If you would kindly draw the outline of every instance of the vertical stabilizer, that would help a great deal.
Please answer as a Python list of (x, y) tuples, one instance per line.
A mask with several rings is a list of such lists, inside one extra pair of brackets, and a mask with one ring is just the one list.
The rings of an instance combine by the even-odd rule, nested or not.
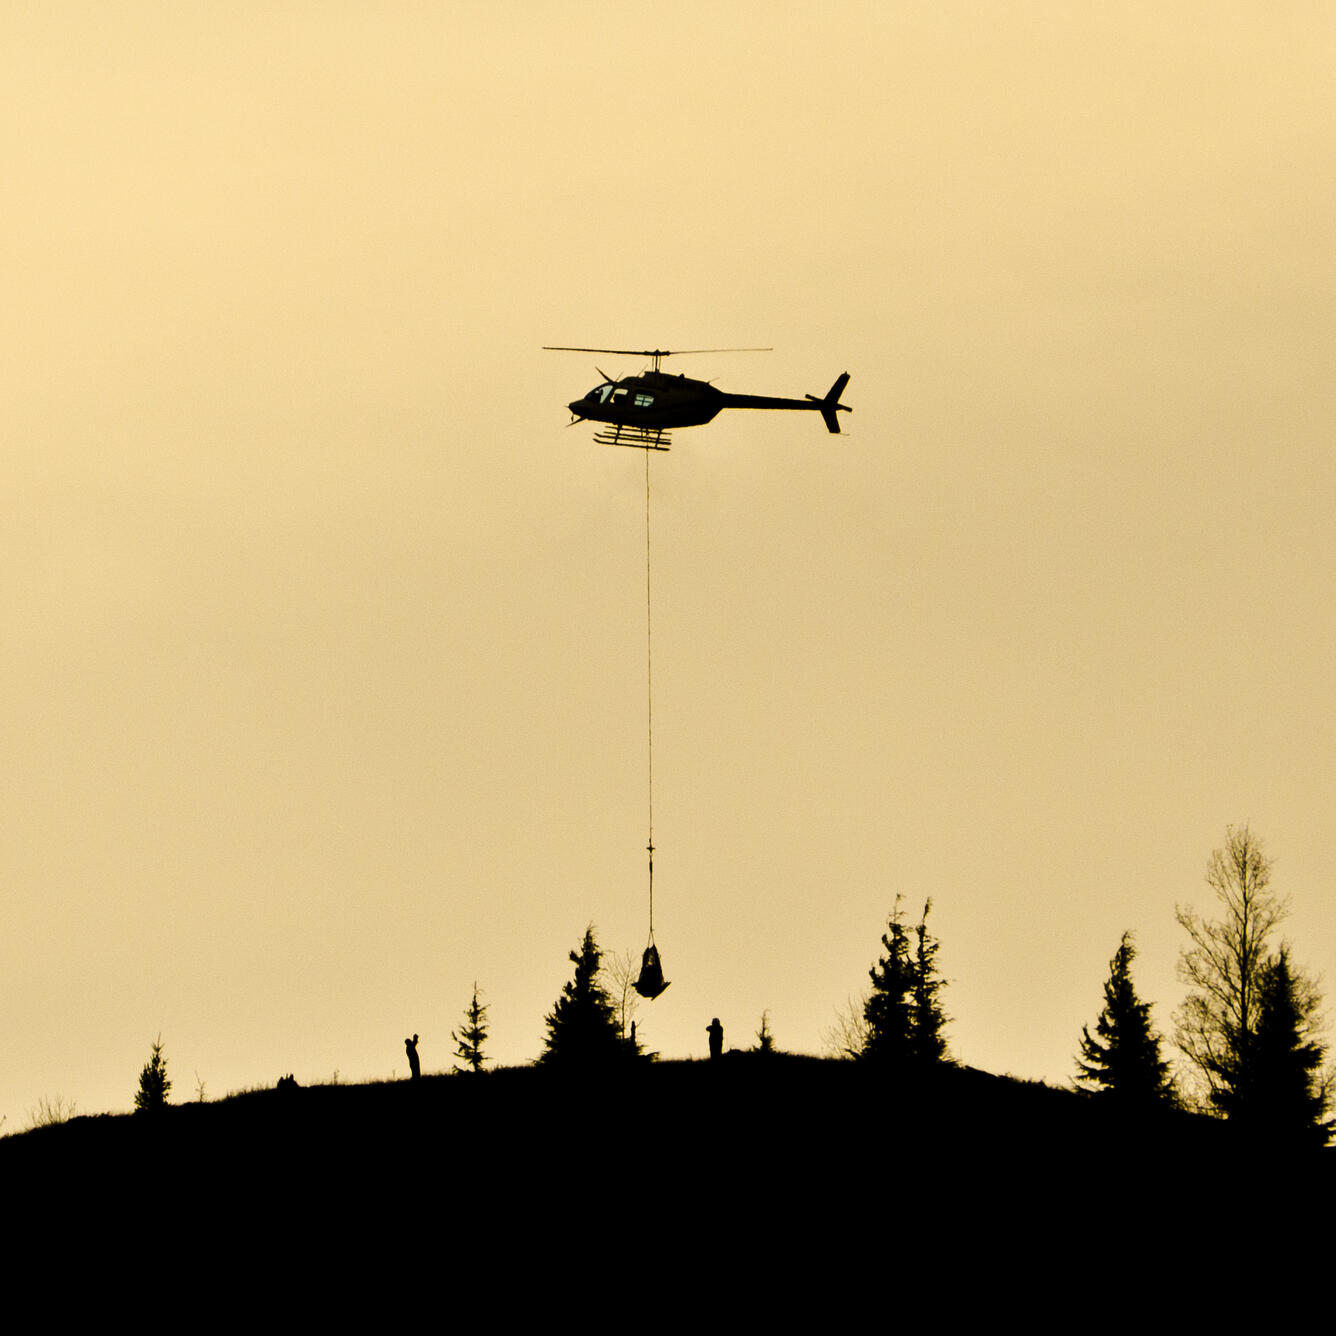
[(840, 397), (848, 383), (851, 375), (846, 371), (840, 375), (824, 399), (819, 399), (813, 395), (806, 395), (807, 399), (817, 404), (829, 433), (840, 433), (837, 411), (850, 412), (851, 408), (839, 402)]

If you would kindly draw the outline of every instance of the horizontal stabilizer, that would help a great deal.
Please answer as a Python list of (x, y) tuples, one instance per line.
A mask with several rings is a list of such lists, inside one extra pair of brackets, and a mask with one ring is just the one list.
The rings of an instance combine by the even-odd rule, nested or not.
[(848, 412), (853, 410), (849, 407), (838, 402), (850, 378), (850, 374), (846, 372), (840, 375), (824, 399), (809, 394), (805, 397), (817, 405), (829, 432), (838, 434), (840, 429), (836, 410)]

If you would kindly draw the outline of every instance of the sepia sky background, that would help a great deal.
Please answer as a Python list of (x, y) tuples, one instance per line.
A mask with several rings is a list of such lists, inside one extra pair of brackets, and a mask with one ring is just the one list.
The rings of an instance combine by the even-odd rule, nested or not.
[(1202, 874), (1228, 823), (1250, 823), (1272, 853), (1297, 960), (1336, 979), (1333, 698), (1336, 440), (1336, 13), (1315, 4), (240, 3), (164, 3), (9, 6), (0, 18), (0, 390), (4, 406), (0, 531), (0, 895), (0, 1129), (58, 1092), (84, 1112), (130, 1108), (139, 1070), (160, 1033), (178, 1098), (263, 1084), (404, 1076), (403, 1035), (420, 1031), (424, 1070), (445, 1070), (474, 979), (491, 1007), (490, 1055), (503, 1064), (532, 1060), (586, 923), (609, 949), (640, 953), (647, 929), (644, 459), (567, 428), (566, 402), (644, 360), (539, 351), (544, 344), (674, 348), (773, 345), (775, 352), (670, 361), (729, 390), (801, 397), (851, 372), (843, 436), (827, 436), (816, 414), (726, 414), (653, 458), (656, 935), (672, 988), (640, 1013), (640, 1037), (666, 1057), (704, 1055), (712, 1015), (744, 1046), (766, 1009), (779, 1046), (817, 1053), (838, 1007), (861, 992), (897, 894), (913, 915), (931, 895), (955, 1056), (989, 1070), (1064, 1083), (1123, 929), (1137, 932), (1136, 983), (1166, 1033), (1178, 1002), (1176, 902), (1211, 908)]

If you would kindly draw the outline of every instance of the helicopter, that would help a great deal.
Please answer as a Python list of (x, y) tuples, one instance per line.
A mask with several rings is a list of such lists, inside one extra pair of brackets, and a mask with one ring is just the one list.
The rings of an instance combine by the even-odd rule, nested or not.
[(569, 406), (573, 423), (586, 420), (601, 425), (593, 439), (600, 444), (667, 451), (670, 447), (669, 429), (707, 424), (725, 408), (819, 411), (830, 433), (840, 433), (838, 411), (851, 412), (851, 407), (838, 402), (851, 376), (842, 372), (824, 398), (809, 394), (802, 400), (723, 392), (708, 382), (662, 372), (662, 359), (676, 355), (733, 352), (771, 351), (765, 349), (632, 350), (546, 346), (543, 350), (603, 353), (652, 359), (651, 369), (617, 381), (598, 369), (604, 380)]

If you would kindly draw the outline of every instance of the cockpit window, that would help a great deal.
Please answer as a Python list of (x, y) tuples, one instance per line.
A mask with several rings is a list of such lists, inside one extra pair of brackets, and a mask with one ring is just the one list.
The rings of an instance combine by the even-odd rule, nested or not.
[(611, 382), (606, 382), (591, 390), (586, 396), (587, 400), (600, 403), (605, 401), (613, 387)]

